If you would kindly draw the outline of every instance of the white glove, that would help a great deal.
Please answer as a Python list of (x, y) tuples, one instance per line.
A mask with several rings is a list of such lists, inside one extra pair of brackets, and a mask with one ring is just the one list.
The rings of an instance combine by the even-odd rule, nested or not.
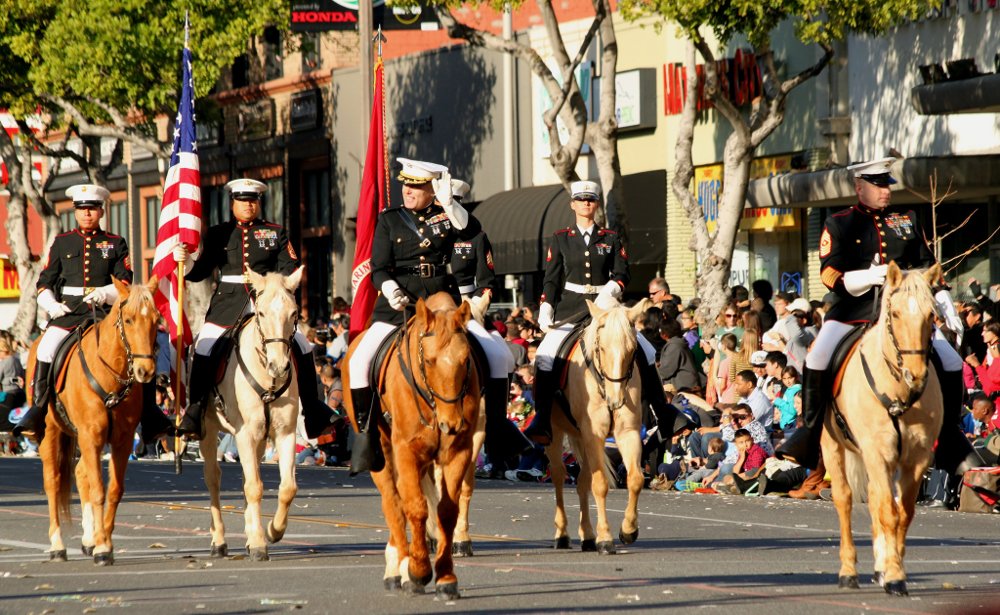
[(83, 302), (90, 304), (91, 303), (97, 303), (98, 305), (107, 304), (113, 304), (118, 298), (119, 294), (113, 283), (105, 286), (97, 288), (83, 298)]
[(956, 310), (952, 297), (947, 289), (941, 288), (934, 296), (935, 301), (939, 314), (949, 329), (957, 333), (960, 339), (964, 330), (964, 326), (962, 321)]
[(887, 265), (872, 265), (869, 269), (849, 271), (844, 273), (844, 284), (847, 291), (854, 296), (861, 296), (874, 286), (880, 286), (884, 284), (887, 271)]
[(490, 304), (490, 293), (485, 293), (480, 296), (474, 296), (469, 298), (468, 300), (472, 309), (472, 318), (482, 324), (486, 311)]
[(618, 300), (622, 293), (622, 288), (616, 281), (609, 281), (600, 290), (594, 302), (597, 307), (603, 310), (607, 310), (620, 304)]
[(186, 245), (182, 242), (178, 242), (173, 249), (172, 252), (175, 262), (180, 263), (187, 261), (190, 256), (189, 252)]
[(442, 206), (450, 204), (453, 198), (450, 172), (446, 170), (442, 172), (440, 179), (432, 179), (432, 187), (435, 193), (435, 197)]
[(47, 289), (40, 293), (37, 299), (37, 304), (48, 313), (50, 320), (58, 318), (71, 312), (68, 306), (57, 301), (54, 294), (51, 290)]
[(381, 286), (381, 291), (388, 301), (390, 305), (394, 310), (401, 311), (409, 304), (409, 298), (399, 286), (395, 280), (386, 280)]
[(554, 308), (550, 303), (545, 302), (541, 304), (538, 314), (537, 323), (540, 329), (544, 332), (548, 332), (554, 323)]

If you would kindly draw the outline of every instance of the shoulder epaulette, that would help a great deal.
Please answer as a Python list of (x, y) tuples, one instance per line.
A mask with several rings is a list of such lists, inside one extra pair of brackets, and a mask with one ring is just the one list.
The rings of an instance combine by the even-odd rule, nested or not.
[(73, 231), (68, 231), (57, 235), (56, 238), (72, 235), (76, 233), (76, 230), (71, 230)]
[(122, 236), (106, 231), (103, 232), (110, 238), (122, 238)]
[(562, 229), (555, 231), (554, 235), (555, 234), (557, 235), (562, 234), (572, 234), (572, 229), (567, 227), (567, 228)]
[(855, 208), (856, 207), (850, 207), (852, 208), (847, 208), (838, 212), (836, 212), (830, 217), (839, 217), (847, 215), (853, 212)]
[(278, 228), (280, 229), (283, 228), (281, 225), (274, 223), (266, 221), (263, 221), (263, 225), (271, 227)]
[(598, 231), (598, 235), (600, 236), (607, 235), (617, 235), (616, 231), (609, 229), (599, 229)]

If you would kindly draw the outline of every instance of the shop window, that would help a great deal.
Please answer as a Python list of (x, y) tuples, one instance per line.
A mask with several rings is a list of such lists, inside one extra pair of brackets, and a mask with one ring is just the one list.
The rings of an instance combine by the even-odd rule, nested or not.
[(202, 198), (203, 214), (209, 227), (227, 221), (230, 217), (228, 210), (226, 197), (224, 188), (220, 186), (210, 186), (202, 188)]
[(305, 32), (300, 34), (300, 47), (302, 59), (301, 73), (307, 73), (318, 70), (322, 68), (321, 41), (321, 33), (317, 32)]
[(304, 184), (307, 227), (329, 227), (331, 218), (331, 208), (329, 184), (329, 170), (317, 170), (305, 172), (303, 176)]
[(145, 198), (146, 210), (146, 248), (155, 248), (157, 237), (161, 204), (161, 198), (153, 196)]
[(231, 68), (232, 80), (232, 88), (236, 89), (249, 86), (249, 63), (246, 55), (241, 55), (234, 60)]
[(111, 203), (106, 211), (105, 220), (105, 226), (106, 230), (114, 234), (122, 236), (126, 236), (128, 232), (128, 218), (126, 204), (124, 201)]
[(73, 208), (62, 211), (59, 215), (61, 232), (69, 232), (76, 228), (76, 222)]
[(268, 188), (263, 202), (262, 217), (275, 223), (287, 227), (289, 222), (286, 219), (286, 209), (284, 199), (283, 184), (283, 180), (281, 177), (265, 181)]
[(280, 79), (283, 75), (283, 53), (281, 35), (280, 30), (273, 26), (269, 26), (264, 30), (263, 37), (265, 80)]

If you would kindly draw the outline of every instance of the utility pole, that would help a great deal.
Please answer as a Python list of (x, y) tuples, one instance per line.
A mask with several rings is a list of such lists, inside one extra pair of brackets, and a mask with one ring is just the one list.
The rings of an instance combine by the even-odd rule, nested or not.
[(373, 23), (372, 4), (371, 0), (362, 0), (358, 1), (359, 17), (360, 82), (362, 93), (362, 112), (360, 121), (361, 129), (361, 142), (362, 151), (367, 146), (369, 133), (369, 120), (372, 111), (373, 97), (371, 82), (373, 71), (372, 47)]

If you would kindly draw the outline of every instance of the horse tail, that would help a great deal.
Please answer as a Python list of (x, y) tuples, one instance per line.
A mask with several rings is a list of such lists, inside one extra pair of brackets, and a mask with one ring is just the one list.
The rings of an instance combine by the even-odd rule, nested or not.
[(71, 494), (74, 481), (74, 461), (76, 446), (76, 439), (64, 434), (59, 434), (59, 470), (60, 480), (57, 501), (58, 511), (62, 522), (68, 525), (72, 524), (71, 503)]
[(868, 475), (860, 452), (854, 451), (849, 447), (845, 447), (845, 473), (847, 480), (852, 492), (854, 501), (858, 503), (867, 502)]

